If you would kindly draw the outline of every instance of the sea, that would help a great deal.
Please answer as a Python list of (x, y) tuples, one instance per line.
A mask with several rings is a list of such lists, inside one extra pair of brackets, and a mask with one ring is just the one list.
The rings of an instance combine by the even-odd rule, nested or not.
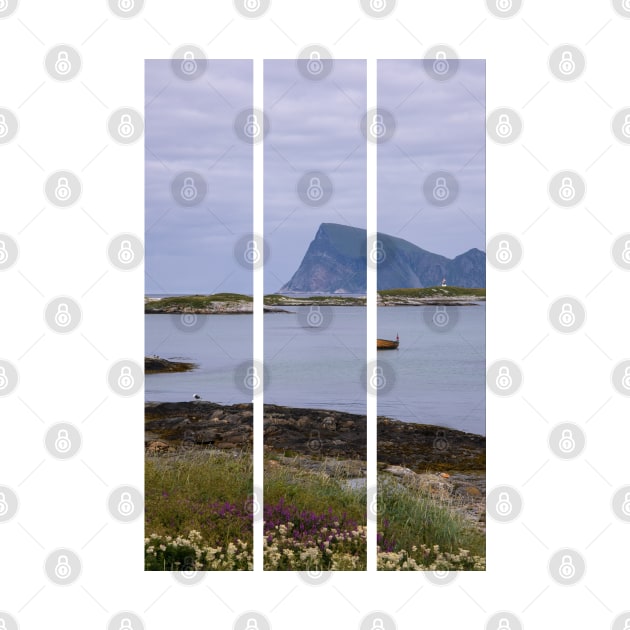
[[(464, 306), (405, 306), (377, 307), (378, 337), (400, 340), (399, 349), (377, 351), (377, 365), (366, 367), (366, 311), (364, 307), (288, 307), (289, 313), (265, 313), (264, 318), (264, 398), (266, 403), (298, 407), (330, 409), (365, 414), (367, 396), (377, 395), (377, 414), (404, 421), (437, 425), (485, 435), (485, 302)], [(251, 315), (198, 315), (183, 322), (181, 315), (145, 314), (145, 355), (197, 363), (198, 368), (192, 372), (145, 375), (145, 397), (147, 401), (187, 401), (198, 395), (203, 399), (224, 404), (251, 402), (251, 389), (243, 384), (251, 373), (253, 333)]]

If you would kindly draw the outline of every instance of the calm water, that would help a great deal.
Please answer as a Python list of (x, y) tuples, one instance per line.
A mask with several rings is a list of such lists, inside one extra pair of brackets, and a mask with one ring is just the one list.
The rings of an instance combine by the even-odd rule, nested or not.
[[(477, 306), (449, 307), (436, 314), (436, 307), (382, 307), (378, 309), (378, 336), (391, 339), (400, 336), (400, 350), (378, 352), (379, 364), (388, 383), (378, 394), (378, 413), (402, 420), (429, 423), (485, 434), (485, 307), (483, 303)], [(359, 413), (366, 412), (365, 367), (365, 310), (360, 307), (321, 307), (319, 328), (304, 326), (311, 307), (290, 307), (294, 314), (265, 314), (266, 402), (291, 406), (330, 408)], [(243, 375), (243, 365), (251, 361), (252, 319), (249, 315), (200, 315), (193, 330), (181, 330), (179, 315), (146, 315), (145, 320), (146, 353), (172, 359), (190, 360), (199, 364), (200, 369), (189, 373), (146, 375), (146, 399), (160, 401), (190, 400), (197, 393), (205, 399), (225, 404), (251, 400), (234, 375)], [(432, 316), (443, 325), (446, 313), (451, 326), (435, 326)]]

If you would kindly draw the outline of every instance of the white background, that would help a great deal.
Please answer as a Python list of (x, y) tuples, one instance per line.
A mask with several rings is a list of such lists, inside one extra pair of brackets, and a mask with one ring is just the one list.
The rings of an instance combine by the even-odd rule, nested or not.
[[(0, 403), (0, 483), (16, 490), (21, 504), (17, 517), (0, 526), (0, 609), (13, 614), (23, 629), (104, 627), (119, 610), (134, 610), (149, 628), (229, 628), (246, 609), (264, 612), (274, 628), (357, 628), (367, 612), (382, 609), (394, 617), (398, 627), (482, 628), (496, 610), (512, 610), (528, 628), (606, 627), (629, 605), (625, 571), (630, 559), (627, 525), (615, 517), (609, 504), (614, 490), (629, 482), (627, 400), (615, 391), (609, 378), (614, 365), (627, 356), (628, 275), (614, 264), (609, 251), (614, 239), (628, 230), (627, 196), (628, 148), (616, 140), (609, 125), (615, 112), (630, 104), (627, 68), (630, 22), (616, 13), (611, 3), (526, 2), (515, 18), (500, 20), (480, 0), (401, 2), (390, 16), (379, 21), (364, 15), (358, 1), (274, 2), (261, 19), (245, 20), (229, 2), (147, 2), (140, 15), (124, 21), (113, 14), (105, 1), (22, 2), (15, 13), (0, 21), (0, 105), (15, 112), (21, 125), (16, 139), (0, 148), (0, 230), (17, 239), (21, 258), (1, 275), (1, 356), (18, 366), (20, 386)], [(113, 268), (106, 256), (107, 242), (120, 231), (143, 235), (143, 142), (121, 147), (109, 137), (106, 124), (111, 111), (126, 105), (142, 111), (144, 58), (168, 58), (184, 42), (199, 45), (209, 58), (293, 58), (309, 43), (322, 43), (338, 58), (416, 58), (441, 41), (453, 47), (461, 58), (487, 58), (487, 111), (508, 105), (522, 116), (525, 128), (517, 142), (504, 147), (487, 140), (487, 236), (509, 232), (522, 242), (525, 256), (516, 269), (503, 273), (488, 267), (488, 364), (505, 357), (517, 363), (525, 374), (522, 388), (508, 399), (488, 394), (488, 488), (508, 484), (519, 490), (525, 506), (517, 521), (506, 524), (488, 521), (488, 571), (461, 575), (447, 586), (435, 586), (421, 574), (336, 574), (323, 586), (309, 586), (293, 573), (209, 574), (196, 586), (182, 586), (169, 574), (143, 573), (143, 519), (124, 525), (107, 513), (107, 496), (117, 485), (143, 486), (143, 392), (128, 400), (112, 394), (105, 379), (110, 364), (125, 358), (143, 361), (143, 268), (126, 273)], [(61, 294), (75, 297), (83, 310), (82, 326), (70, 335), (57, 335), (46, 326), (42, 313), (48, 301)], [(76, 172), (84, 187), (80, 201), (66, 210), (49, 205), (42, 190), (48, 174), (63, 168)], [(83, 449), (69, 461), (57, 461), (44, 450), (44, 431), (58, 421), (75, 423), (82, 431)], [(43, 567), (46, 554), (58, 547), (71, 547), (82, 557), (81, 579), (62, 588), (47, 580)], [(584, 201), (573, 208), (559, 208), (550, 199), (546, 185), (555, 173), (568, 168), (582, 174), (588, 187)], [(547, 311), (554, 298), (572, 294), (587, 308), (586, 324), (574, 334), (562, 335), (549, 325)], [(586, 575), (577, 585), (561, 586), (549, 577), (548, 558), (562, 546), (577, 549), (586, 559)], [(67, 84), (53, 81), (45, 71), (44, 54), (59, 42), (78, 48), (83, 64), (80, 74)], [(546, 441), (554, 425), (569, 421), (583, 427), (587, 446), (578, 458), (563, 462), (552, 454)], [(560, 82), (546, 64), (553, 49), (564, 42), (579, 46), (586, 58), (586, 71), (574, 82)]]

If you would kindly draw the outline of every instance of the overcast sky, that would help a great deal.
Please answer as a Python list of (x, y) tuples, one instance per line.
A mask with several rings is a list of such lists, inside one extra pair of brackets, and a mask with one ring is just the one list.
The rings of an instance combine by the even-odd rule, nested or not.
[[(251, 276), (233, 257), (234, 242), (252, 230), (252, 148), (234, 135), (234, 120), (240, 111), (252, 106), (252, 63), (246, 60), (209, 61), (204, 75), (192, 81), (181, 80), (173, 72), (170, 60), (149, 60), (146, 64), (146, 293), (177, 293), (230, 291), (251, 293)], [(408, 240), (428, 250), (451, 257), (475, 247), (485, 250), (485, 64), (483, 60), (460, 60), (456, 75), (440, 83), (426, 74), (422, 60), (405, 61), (390, 60), (378, 62), (378, 103), (396, 119), (396, 132), (390, 140), (378, 146), (379, 230)], [(264, 67), (264, 106), (271, 128), (265, 139), (265, 238), (271, 251), (265, 274), (265, 292), (274, 292), (291, 278), (321, 222), (334, 222), (365, 228), (366, 146), (359, 126), (366, 109), (366, 68), (364, 60), (335, 60), (331, 73), (319, 82), (302, 77), (294, 60), (266, 60)], [(428, 204), (421, 189), (426, 176), (437, 169), (454, 173), (460, 187), (456, 203), (440, 208)], [(174, 201), (171, 192), (172, 179), (185, 170), (199, 171), (207, 182), (208, 192), (202, 204), (185, 208)], [(322, 207), (308, 205), (298, 196), (297, 182), (308, 171), (323, 171), (333, 183), (332, 197)]]
[[(323, 80), (310, 80), (301, 75), (294, 60), (270, 60), (265, 62), (265, 111), (270, 121), (271, 130), (265, 141), (265, 236), (271, 251), (269, 264), (265, 266), (265, 292), (277, 291), (294, 273), (321, 223), (333, 222), (366, 228), (366, 142), (359, 125), (366, 108), (366, 62), (358, 60), (336, 60), (329, 75)], [(329, 200), (321, 206), (308, 205), (299, 197), (297, 187), (303, 174), (319, 170), (329, 177), (332, 184), (332, 193)]]
[[(146, 293), (208, 293), (224, 291), (252, 293), (251, 272), (236, 263), (233, 254), (234, 243), (244, 234), (252, 231), (252, 145), (243, 142), (234, 134), (234, 120), (241, 111), (252, 106), (252, 62), (248, 60), (229, 60), (209, 61), (204, 74), (192, 80), (184, 80), (174, 74), (170, 60), (147, 60), (145, 70), (146, 213), (145, 217)], [(171, 183), (179, 173), (190, 170), (200, 173), (207, 183), (207, 194), (200, 204), (188, 207), (178, 204), (171, 194)]]
[[(378, 145), (378, 230), (404, 238), (425, 249), (451, 258), (474, 247), (485, 250), (485, 60), (460, 60), (456, 74), (446, 81), (436, 81), (426, 73), (423, 60), (381, 60), (378, 64), (378, 106), (389, 110), (396, 122), (396, 130), (391, 140)], [(453, 204), (437, 207), (428, 203), (422, 190), (425, 177), (436, 171), (446, 171), (453, 174), (459, 186), (459, 193)]]

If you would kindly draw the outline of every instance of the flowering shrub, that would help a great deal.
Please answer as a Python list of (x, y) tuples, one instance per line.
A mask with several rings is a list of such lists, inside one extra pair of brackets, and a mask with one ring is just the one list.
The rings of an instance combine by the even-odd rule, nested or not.
[(240, 571), (253, 569), (253, 562), (251, 549), (247, 543), (238, 539), (224, 548), (204, 544), (202, 534), (195, 530), (191, 530), (187, 537), (179, 536), (175, 537), (152, 534), (145, 540), (145, 570), (183, 571), (200, 570), (225, 570)]
[(486, 567), (485, 558), (478, 556), (471, 556), (469, 551), (461, 549), (457, 554), (440, 551), (439, 546), (435, 545), (430, 548), (422, 544), (419, 548), (415, 546), (411, 548), (411, 554), (406, 551), (381, 551), (379, 546), (377, 561), (377, 570), (408, 571), (484, 571)]

